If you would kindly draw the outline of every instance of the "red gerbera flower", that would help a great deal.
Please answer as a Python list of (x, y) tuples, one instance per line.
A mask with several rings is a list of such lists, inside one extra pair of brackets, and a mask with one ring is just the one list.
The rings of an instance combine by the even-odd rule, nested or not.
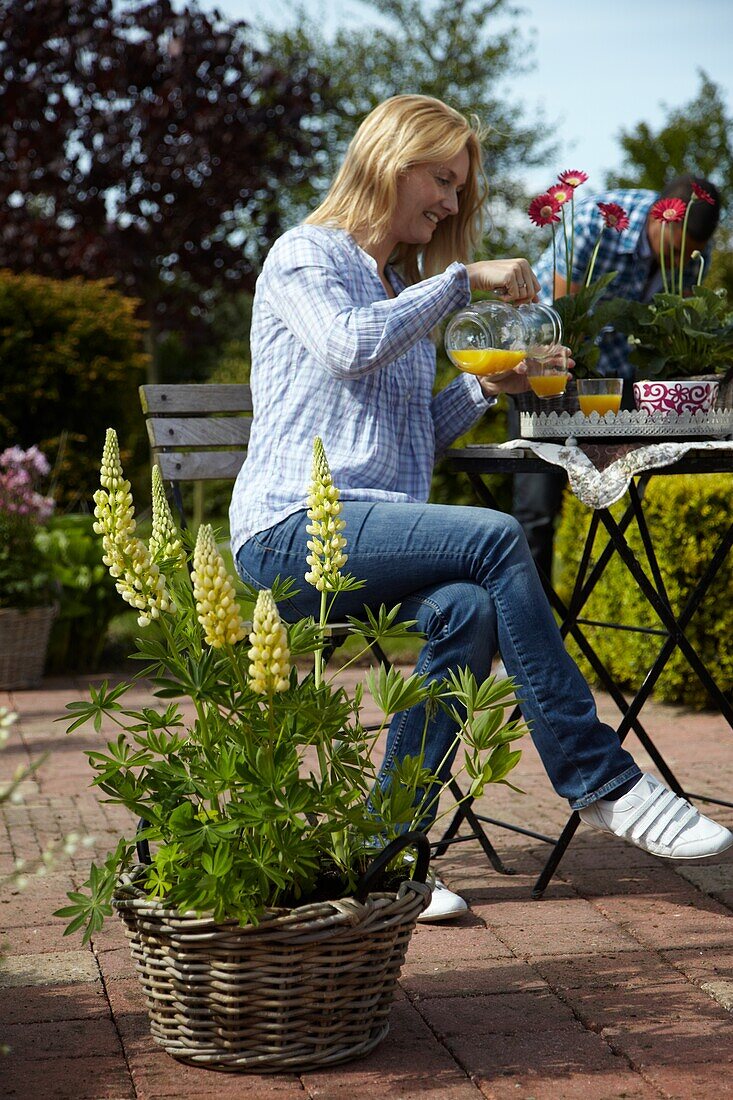
[(583, 183), (588, 179), (588, 175), (583, 170), (566, 170), (558, 175), (558, 179), (560, 183), (574, 189)]
[(715, 206), (715, 200), (707, 191), (694, 181), (692, 181), (691, 186), (692, 186), (692, 190), (696, 198), (704, 201), (711, 205)]
[(532, 222), (538, 226), (545, 226), (559, 221), (560, 204), (549, 192), (540, 195), (533, 199), (528, 209), (528, 214)]
[(630, 225), (629, 218), (623, 207), (616, 203), (608, 203), (598, 202), (597, 205), (603, 216), (605, 227), (613, 229), (620, 233)]
[(549, 188), (547, 194), (554, 198), (559, 205), (561, 206), (568, 202), (572, 197), (572, 188), (560, 184), (556, 184)]
[(650, 212), (652, 216), (656, 221), (672, 223), (683, 221), (686, 209), (686, 204), (678, 197), (660, 199), (653, 205)]

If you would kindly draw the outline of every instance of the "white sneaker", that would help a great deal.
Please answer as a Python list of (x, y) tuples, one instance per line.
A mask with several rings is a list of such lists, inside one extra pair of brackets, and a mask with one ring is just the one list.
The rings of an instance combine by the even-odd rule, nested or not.
[(436, 922), (451, 919), (466, 911), (469, 907), (464, 899), (446, 887), (440, 879), (435, 878), (432, 884), (432, 896), (429, 905), (417, 918), (417, 922)]
[(616, 800), (598, 800), (578, 812), (581, 820), (595, 829), (612, 833), (657, 856), (673, 859), (696, 859), (718, 855), (733, 845), (733, 833), (700, 813), (688, 802), (675, 794), (650, 774), (645, 773), (631, 790)]

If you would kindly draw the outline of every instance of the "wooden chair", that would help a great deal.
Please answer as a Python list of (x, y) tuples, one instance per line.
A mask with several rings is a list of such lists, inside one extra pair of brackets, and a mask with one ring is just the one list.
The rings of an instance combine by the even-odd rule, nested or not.
[[(203, 488), (206, 482), (234, 481), (244, 461), (250, 436), (253, 409), (250, 388), (244, 384), (205, 384), (142, 385), (139, 389), (153, 460), (159, 465), (164, 480), (170, 484), (174, 503), (179, 513), (182, 527), (188, 525), (180, 486), (188, 482)], [(454, 823), (433, 847), (436, 855), (442, 854), (450, 845), (477, 839), (494, 869), (505, 874), (513, 873), (503, 862), (486, 835), (481, 822), (468, 802), (454, 818)], [(325, 655), (329, 657), (349, 636), (348, 623), (332, 623), (328, 629), (328, 644)], [(372, 643), (372, 651), (382, 664), (389, 666), (389, 660), (377, 643)], [(459, 824), (465, 819), (472, 830), (468, 835), (457, 835)], [(464, 797), (454, 780), (450, 788), (458, 801)]]
[[(249, 386), (244, 384), (175, 384), (171, 385), (142, 385), (139, 391), (153, 459), (159, 466), (164, 480), (170, 484), (172, 495), (183, 529), (189, 524), (180, 487), (187, 482), (202, 488), (206, 482), (234, 481), (246, 457), (252, 422), (252, 400)], [(349, 635), (349, 623), (332, 623), (327, 628), (328, 644), (324, 654), (328, 659), (335, 649), (344, 643)], [(375, 641), (370, 647), (378, 660), (387, 666), (391, 663)]]

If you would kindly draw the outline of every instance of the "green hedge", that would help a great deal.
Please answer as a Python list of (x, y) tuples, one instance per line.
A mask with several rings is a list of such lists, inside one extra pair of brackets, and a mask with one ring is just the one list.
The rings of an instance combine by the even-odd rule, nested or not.
[(61, 507), (88, 506), (97, 484), (99, 463), (107, 426), (115, 426), (127, 450), (123, 457), (129, 461), (132, 449), (137, 445), (139, 462), (143, 454), (144, 426), (136, 390), (143, 380), (147, 358), (142, 351), (142, 323), (135, 318), (136, 302), (112, 290), (106, 282), (89, 282), (79, 279), (59, 281), (29, 274), (19, 275), (0, 270), (0, 437), (4, 446), (37, 444), (47, 455), (54, 469), (53, 495)]
[[(733, 479), (730, 475), (682, 475), (652, 479), (647, 489), (644, 507), (666, 589), (676, 614), (683, 607), (730, 522), (730, 504)], [(730, 643), (733, 632), (733, 571), (730, 554), (685, 633), (723, 690), (730, 692), (733, 687), (733, 654)], [(657, 615), (646, 602), (616, 553), (581, 614), (585, 618), (648, 627), (662, 627)], [(660, 636), (585, 627), (588, 638), (618, 683), (627, 688), (638, 688), (664, 642)], [(556, 536), (556, 586), (561, 596), (568, 601), (592, 513), (568, 492)], [(655, 699), (702, 709), (712, 704), (707, 693), (680, 651), (676, 649), (655, 687)], [(635, 523), (625, 531), (629, 545), (648, 574), (648, 565)], [(571, 639), (568, 647), (592, 683), (594, 677)], [(602, 528), (596, 537), (595, 561), (609, 539)], [(624, 509), (624, 500), (611, 510), (618, 521)]]

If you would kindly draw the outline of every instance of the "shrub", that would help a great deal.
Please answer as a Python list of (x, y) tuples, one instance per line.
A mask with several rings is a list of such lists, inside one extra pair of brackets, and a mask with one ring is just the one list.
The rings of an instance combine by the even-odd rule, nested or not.
[(89, 282), (79, 279), (60, 281), (28, 274), (16, 275), (0, 270), (0, 373), (4, 381), (0, 394), (0, 435), (8, 444), (37, 445), (50, 456), (56, 455), (54, 498), (65, 507), (91, 498), (97, 478), (94, 459), (110, 420), (122, 425), (126, 438), (143, 441), (144, 430), (137, 394), (147, 360), (141, 349), (142, 323), (135, 318), (136, 302), (111, 289), (106, 281)]
[(110, 621), (119, 611), (119, 600), (114, 583), (102, 561), (102, 541), (93, 529), (94, 517), (89, 514), (68, 514), (54, 517), (35, 537), (46, 561), (50, 561), (57, 587), (58, 615), (52, 628), (46, 664), (46, 673), (94, 671), (98, 668)]
[[(728, 526), (732, 478), (728, 475), (681, 475), (652, 479), (646, 491), (644, 508), (664, 583), (675, 614), (680, 613)], [(728, 557), (684, 633), (707, 667), (717, 672), (714, 678), (722, 690), (729, 690), (733, 680), (733, 656), (729, 645), (733, 629), (733, 573)], [(658, 628), (663, 625), (636, 586), (619, 557), (615, 554), (581, 614), (589, 619)], [(589, 639), (616, 681), (625, 688), (639, 687), (664, 642), (661, 636), (587, 628)], [(567, 494), (556, 538), (557, 590), (565, 601), (569, 600), (591, 514), (572, 494)], [(711, 699), (684, 657), (677, 648), (658, 681), (653, 695), (661, 701), (687, 705), (700, 709), (711, 705)], [(646, 555), (635, 523), (625, 530), (628, 544), (648, 574)], [(597, 535), (594, 562), (609, 539), (603, 530)], [(618, 521), (624, 509), (623, 500), (611, 510)], [(578, 660), (589, 679), (595, 679), (585, 660)], [(577, 648), (571, 640), (568, 646), (577, 658)]]

